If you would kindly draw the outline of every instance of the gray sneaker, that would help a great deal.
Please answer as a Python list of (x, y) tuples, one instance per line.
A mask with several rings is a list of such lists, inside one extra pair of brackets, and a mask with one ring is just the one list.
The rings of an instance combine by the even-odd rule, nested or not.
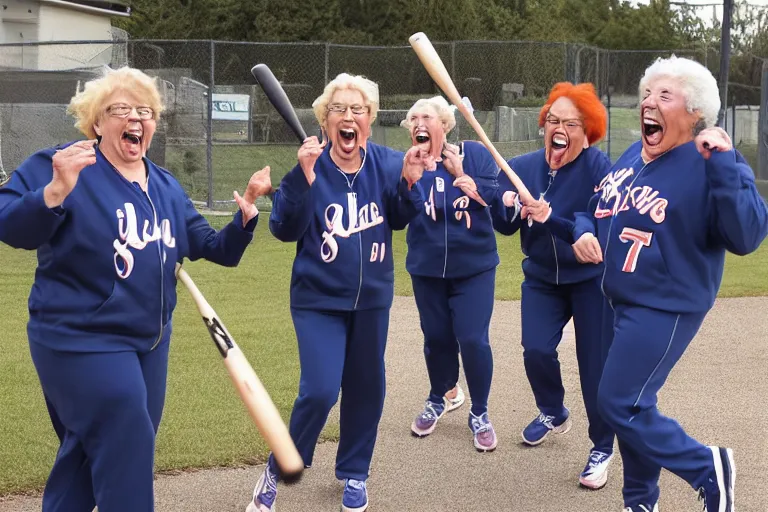
[(414, 436), (421, 437), (427, 436), (433, 432), (439, 419), (445, 414), (446, 408), (444, 404), (438, 404), (431, 401), (427, 400), (423, 411), (417, 415), (412, 424), (411, 429)]

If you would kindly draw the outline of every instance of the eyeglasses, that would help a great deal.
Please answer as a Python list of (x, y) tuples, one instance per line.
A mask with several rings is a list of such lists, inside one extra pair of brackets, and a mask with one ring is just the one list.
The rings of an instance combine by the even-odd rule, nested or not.
[(562, 120), (554, 116), (548, 115), (546, 118), (546, 122), (551, 126), (557, 126), (561, 124), (567, 129), (575, 129), (583, 126), (583, 121), (579, 119), (564, 119)]
[[(106, 112), (113, 117), (126, 118), (135, 107), (125, 104), (116, 104), (109, 106), (106, 110)], [(137, 106), (135, 109), (140, 119), (145, 120), (154, 119), (154, 111), (152, 108), (145, 106)]]
[(350, 105), (335, 103), (333, 104), (329, 104), (327, 108), (328, 112), (341, 113), (346, 113), (347, 109), (351, 109), (352, 113), (355, 115), (362, 115), (369, 112), (369, 107), (357, 104), (353, 105)]

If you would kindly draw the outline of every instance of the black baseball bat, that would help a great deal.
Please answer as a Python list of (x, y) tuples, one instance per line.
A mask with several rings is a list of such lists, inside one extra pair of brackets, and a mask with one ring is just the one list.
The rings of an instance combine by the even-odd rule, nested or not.
[(263, 90), (268, 99), (277, 111), (296, 135), (301, 145), (307, 137), (307, 135), (298, 118), (294, 108), (284, 90), (270, 69), (266, 64), (257, 64), (250, 71)]

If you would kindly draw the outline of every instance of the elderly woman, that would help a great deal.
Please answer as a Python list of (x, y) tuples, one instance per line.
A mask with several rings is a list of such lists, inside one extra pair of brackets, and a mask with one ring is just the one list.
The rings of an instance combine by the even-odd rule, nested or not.
[(418, 100), (411, 108), (402, 124), (410, 131), (413, 147), (428, 154), (427, 169), (420, 182), (427, 199), (421, 212), (410, 224), (407, 235), (408, 247), (406, 269), (410, 273), (424, 339), (424, 352), (430, 383), (430, 391), (423, 410), (414, 419), (411, 428), (413, 435), (421, 437), (431, 434), (448, 407), (445, 394), (454, 387), (458, 379), (460, 350), (472, 405), (467, 421), (477, 451), (493, 451), (497, 445), (497, 438), (487, 412), (493, 369), (492, 352), (489, 341), (489, 327), (494, 303), (495, 273), (499, 260), (490, 211), (487, 205), (496, 194), (498, 168), (490, 152), (479, 142), (465, 141), (456, 146), (447, 143), (446, 136), (456, 125), (454, 111), (442, 96)]
[[(660, 491), (658, 483), (662, 467), (682, 478), (696, 490), (710, 512), (733, 512), (735, 467), (731, 449), (705, 445), (690, 437), (678, 422), (661, 414), (657, 407), (658, 392), (696, 334), (715, 299), (721, 281), (726, 251), (745, 256), (758, 248), (768, 233), (768, 208), (756, 189), (753, 171), (733, 147), (726, 132), (714, 126), (720, 105), (718, 86), (709, 70), (692, 60), (673, 57), (656, 61), (647, 69), (639, 84), (641, 140), (628, 148), (601, 183), (585, 214), (578, 214), (571, 233), (577, 258), (592, 263), (604, 262), (603, 289), (615, 312), (614, 336), (598, 391), (598, 406), (603, 416), (616, 433), (624, 467), (624, 511), (633, 512), (657, 510)], [(533, 219), (544, 220), (547, 210), (536, 207)]]
[[(603, 265), (577, 262), (571, 245), (553, 235), (550, 224), (521, 222), (521, 214), (528, 215), (528, 206), (521, 211), (512, 182), (504, 175), (499, 178), (500, 187), (494, 210), (494, 225), (501, 234), (512, 235), (519, 230), (522, 249), (526, 256), (522, 264), (524, 275), (521, 306), (523, 361), (539, 414), (522, 432), (523, 443), (533, 446), (541, 445), (551, 433), (566, 433), (571, 427), (570, 411), (564, 404), (564, 390), (557, 351), (566, 324), (573, 319), (581, 388), (589, 424), (588, 433), (593, 445), (586, 465), (579, 478), (580, 485), (597, 490), (606, 484), (608, 466), (612, 458), (614, 434), (598, 413), (596, 400), (605, 354), (611, 336), (603, 336), (603, 328), (612, 318), (602, 296), (599, 281)], [(597, 186), (610, 168), (609, 158), (595, 146), (606, 134), (607, 113), (592, 85), (563, 82), (555, 85), (539, 115), (539, 125), (544, 131), (544, 148), (512, 159), (509, 163), (533, 195), (552, 202), (556, 216), (573, 223), (575, 212), (584, 211)]]
[[(290, 307), (297, 338), (301, 371), (298, 394), (288, 428), (307, 467), (312, 463), (316, 443), (341, 390), (340, 437), (335, 477), (345, 481), (341, 511), (363, 511), (368, 507), (367, 480), (385, 396), (385, 372), (384, 355), (394, 291), (394, 268), (391, 243), (393, 230), (402, 230), (418, 212), (423, 200), (418, 182), (426, 156), (414, 149), (404, 154), (368, 141), (379, 105), (378, 85), (362, 77), (342, 73), (329, 83), (313, 104), (315, 115), (327, 138), (322, 144), (316, 137), (308, 137), (298, 151), (298, 164), (286, 174), (275, 194), (269, 230), (282, 242), (298, 242), (290, 287)], [(255, 487), (247, 512), (274, 510), (279, 470), (272, 455)]]
[(239, 208), (230, 224), (217, 233), (197, 211), (173, 175), (145, 158), (163, 106), (155, 81), (137, 69), (120, 68), (91, 81), (72, 99), (68, 109), (88, 139), (40, 151), (25, 160), (0, 191), (0, 240), (12, 247), (38, 251), (38, 265), (29, 301), (28, 335), (31, 355), (39, 377), (51, 419), (61, 443), (43, 494), (43, 511), (91, 511), (95, 506), (104, 511), (153, 511), (153, 467), (156, 434), (164, 405), (172, 316), (176, 303), (175, 265), (185, 258), (205, 259), (224, 266), (236, 266), (250, 242), (258, 218), (254, 199), (269, 190), (269, 168), (253, 175), (243, 197), (234, 194)]

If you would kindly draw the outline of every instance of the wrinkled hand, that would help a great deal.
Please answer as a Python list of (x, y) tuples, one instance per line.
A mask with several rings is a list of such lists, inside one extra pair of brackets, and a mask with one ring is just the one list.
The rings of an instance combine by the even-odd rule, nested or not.
[(502, 197), (503, 204), (507, 207), (515, 207), (519, 202), (519, 197), (517, 193), (513, 191), (505, 191)]
[(474, 181), (470, 176), (466, 175), (462, 175), (454, 180), (453, 186), (460, 188), (468, 197), (476, 201), (482, 205), (487, 207), (487, 205), (483, 199), (479, 194), (477, 190), (477, 186)]
[(552, 212), (550, 204), (543, 199), (540, 199), (532, 203), (523, 206), (521, 212), (521, 218), (526, 219), (527, 217), (530, 226), (533, 221), (540, 223), (543, 223), (547, 221)]
[(94, 146), (97, 140), (84, 140), (75, 143), (62, 150), (56, 151), (52, 158), (53, 177), (50, 183), (45, 187), (44, 198), (46, 205), (50, 208), (60, 205), (76, 186), (80, 173), (85, 167), (96, 163), (96, 158)]
[(403, 162), (402, 175), (406, 180), (410, 189), (416, 182), (420, 180), (423, 174), (424, 170), (428, 170), (432, 171), (436, 170), (436, 163), (433, 156), (426, 151), (416, 146), (412, 146), (406, 153)]
[(708, 128), (700, 132), (694, 139), (696, 147), (699, 152), (705, 159), (709, 159), (714, 150), (721, 152), (730, 151), (733, 147), (730, 137), (726, 131), (719, 127)]
[(268, 194), (272, 188), (270, 174), (271, 167), (267, 166), (262, 169), (254, 173), (249, 180), (244, 195), (241, 197), (237, 191), (233, 191), (234, 200), (238, 205), (242, 213), (243, 221), (243, 227), (259, 213), (255, 203), (257, 198)]
[(443, 163), (450, 174), (456, 178), (464, 176), (462, 159), (459, 155), (459, 148), (458, 146), (446, 143), (443, 149)]
[(592, 263), (596, 264), (603, 261), (602, 252), (598, 239), (591, 233), (585, 233), (572, 246), (577, 260), (581, 263)]
[(306, 138), (298, 151), (298, 160), (307, 180), (307, 181), (311, 186), (315, 178), (314, 165), (315, 163), (322, 153), (327, 144), (327, 137), (321, 144), (316, 136), (311, 136)]

